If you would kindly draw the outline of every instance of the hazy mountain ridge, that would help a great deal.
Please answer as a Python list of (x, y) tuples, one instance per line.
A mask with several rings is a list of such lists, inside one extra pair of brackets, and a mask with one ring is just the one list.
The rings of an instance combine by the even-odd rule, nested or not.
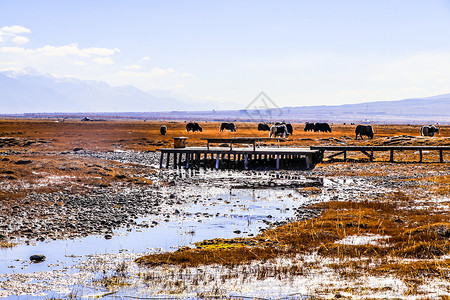
[(113, 87), (104, 82), (84, 80), (69, 78), (59, 79), (47, 74), (41, 74), (33, 69), (15, 73), (11, 72), (0, 72), (0, 114), (30, 114), (52, 116), (58, 115), (79, 117), (89, 115), (94, 116), (151, 119), (206, 120), (231, 120), (267, 122), (283, 120), (297, 122), (313, 121), (338, 122), (405, 123), (450, 123), (450, 94), (439, 95), (425, 98), (415, 98), (393, 101), (378, 101), (355, 104), (348, 104), (329, 106), (304, 106), (273, 108), (254, 110), (220, 110), (220, 104), (178, 99), (168, 92), (161, 92), (155, 91), (156, 97), (133, 86)]
[(59, 79), (47, 74), (40, 74), (33, 70), (26, 70), (22, 72), (6, 72), (0, 73), (0, 93), (1, 113), (40, 113), (45, 112), (49, 113), (56, 112), (99, 112), (110, 111), (114, 112), (133, 111), (163, 111), (197, 109), (213, 109), (214, 105), (189, 100), (185, 101), (169, 96), (156, 97), (133, 86), (125, 86), (113, 87), (104, 82), (83, 80), (69, 78)]

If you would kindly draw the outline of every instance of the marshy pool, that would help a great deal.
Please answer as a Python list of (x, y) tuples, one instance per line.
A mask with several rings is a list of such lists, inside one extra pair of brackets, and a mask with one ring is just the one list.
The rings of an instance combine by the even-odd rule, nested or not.
[[(10, 280), (19, 274), (27, 274), (31, 273), (40, 274), (48, 279), (53, 274), (63, 274), (69, 278), (71, 274), (77, 274), (85, 263), (91, 256), (105, 254), (136, 253), (143, 254), (161, 251), (171, 251), (183, 246), (188, 246), (206, 239), (221, 238), (230, 238), (255, 235), (262, 229), (268, 228), (271, 223), (287, 221), (295, 217), (295, 209), (311, 200), (294, 189), (238, 189), (211, 187), (210, 188), (188, 187), (177, 197), (192, 197), (193, 201), (181, 206), (173, 206), (170, 218), (166, 215), (145, 217), (135, 220), (139, 223), (145, 226), (116, 229), (111, 239), (107, 239), (103, 236), (92, 236), (71, 240), (62, 240), (39, 242), (29, 245), (21, 245), (11, 248), (1, 249), (0, 268), (0, 296)], [(24, 277), (29, 281), (20, 283), (31, 286), (29, 290), (23, 293), (15, 292), (11, 295), (23, 299), (41, 298), (45, 295), (55, 297), (64, 297), (74, 289), (80, 290), (84, 278), (75, 284), (72, 280), (67, 280), (67, 286), (62, 285), (44, 292), (41, 286), (35, 285), (33, 291), (33, 284), (40, 281), (37, 277)], [(31, 263), (28, 257), (38, 253), (44, 254), (47, 258), (43, 263)], [(92, 289), (86, 289), (85, 293), (92, 294)], [(9, 295), (4, 290), (2, 295)]]

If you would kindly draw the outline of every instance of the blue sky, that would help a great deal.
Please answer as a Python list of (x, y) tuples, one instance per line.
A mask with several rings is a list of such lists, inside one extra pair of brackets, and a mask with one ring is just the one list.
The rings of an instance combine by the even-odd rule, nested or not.
[(333, 105), (381, 100), (394, 100), (450, 93), (450, 1), (383, 0), (379, 1), (190, 1), (136, 1), (94, 1), (0, 0), (0, 70), (17, 70), (29, 67), (56, 76), (105, 81), (112, 85), (133, 85), (145, 91), (162, 90), (189, 98), (223, 102), (238, 102), (244, 107), (263, 90), (278, 106)]

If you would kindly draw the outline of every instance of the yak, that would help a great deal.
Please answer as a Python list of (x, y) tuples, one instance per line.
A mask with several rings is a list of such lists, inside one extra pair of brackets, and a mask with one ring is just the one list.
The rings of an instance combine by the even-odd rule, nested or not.
[(186, 127), (186, 131), (188, 132), (190, 131), (194, 132), (198, 131), (202, 132), (202, 127), (197, 123), (189, 122), (191, 123), (187, 123)]
[(315, 124), (310, 122), (306, 122), (305, 125), (304, 131), (306, 132), (307, 131), (313, 131), (315, 127)]
[(422, 136), (426, 136), (433, 137), (435, 133), (440, 134), (440, 132), (439, 128), (438, 128), (433, 125), (429, 125), (431, 126), (422, 126), (420, 130), (421, 137)]
[(258, 126), (258, 131), (270, 131), (270, 126), (267, 124), (259, 123)]
[(314, 132), (332, 132), (332, 130), (329, 124), (327, 123), (315, 123), (314, 126)]
[(227, 130), (234, 132), (236, 132), (236, 128), (235, 124), (230, 122), (231, 123), (224, 122), (222, 124), (221, 122), (220, 128), (220, 132), (224, 132), (222, 131)]
[(283, 121), (284, 122), (276, 122), (274, 125), (276, 126), (285, 125), (287, 130), (290, 135), (294, 134), (293, 133), (293, 126), (289, 123), (287, 123)]
[(287, 126), (283, 124), (284, 125), (275, 125), (271, 126), (270, 131), (269, 137), (272, 138), (272, 136), (277, 137), (277, 136), (282, 137), (288, 137), (289, 135), (289, 133), (287, 129)]
[(164, 125), (163, 124), (160, 128), (160, 133), (161, 135), (165, 135), (167, 132), (167, 127)]
[(374, 133), (373, 129), (371, 125), (357, 125), (356, 130), (355, 128), (356, 138), (354, 139), (358, 139), (358, 134), (363, 140), (363, 135), (367, 136), (371, 139), (373, 139)]

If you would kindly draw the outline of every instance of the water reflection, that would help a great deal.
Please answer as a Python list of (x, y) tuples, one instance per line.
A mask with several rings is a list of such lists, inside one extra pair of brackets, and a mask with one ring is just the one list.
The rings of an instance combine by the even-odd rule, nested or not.
[[(33, 245), (20, 245), (13, 248), (1, 249), (0, 262), (0, 274), (6, 274), (58, 270), (64, 269), (77, 264), (91, 254), (118, 253), (122, 251), (129, 251), (138, 253), (161, 250), (171, 250), (207, 239), (255, 235), (263, 228), (267, 228), (268, 222), (281, 221), (294, 217), (295, 209), (308, 200), (293, 189), (278, 190), (270, 189), (221, 189), (215, 195), (201, 201), (183, 206), (183, 212), (178, 216), (172, 216), (169, 220), (157, 219), (157, 223), (154, 227), (129, 229), (125, 228), (115, 230), (113, 238), (108, 240), (101, 236), (93, 236), (72, 240), (64, 240), (37, 242)], [(36, 264), (29, 262), (29, 257), (37, 253), (41, 253), (48, 257), (46, 261)], [(154, 224), (155, 216), (137, 219), (138, 223)], [(186, 194), (190, 194), (188, 189)]]

